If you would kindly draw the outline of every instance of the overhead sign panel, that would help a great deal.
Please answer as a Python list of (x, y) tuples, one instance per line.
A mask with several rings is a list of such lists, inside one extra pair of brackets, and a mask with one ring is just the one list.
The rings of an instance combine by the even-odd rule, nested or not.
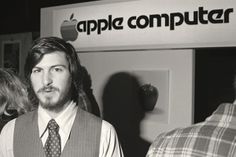
[(189, 0), (181, 0), (175, 1), (167, 0), (134, 0), (134, 1), (107, 3), (96, 3), (92, 5), (77, 5), (73, 7), (73, 5), (62, 7), (55, 7), (52, 9), (53, 23), (52, 35), (59, 36), (72, 43), (77, 48), (81, 50), (95, 50), (118, 49), (130, 49), (150, 47), (157, 48), (188, 48), (199, 47), (222, 46), (236, 46), (236, 28), (236, 2), (233, 0), (224, 1), (216, 0), (201, 1)]

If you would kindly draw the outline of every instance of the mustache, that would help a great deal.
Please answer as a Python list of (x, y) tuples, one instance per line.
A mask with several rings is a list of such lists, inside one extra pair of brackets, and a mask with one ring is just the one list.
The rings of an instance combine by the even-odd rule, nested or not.
[(36, 92), (38, 93), (42, 92), (55, 91), (59, 91), (59, 88), (52, 86), (45, 86), (41, 88)]

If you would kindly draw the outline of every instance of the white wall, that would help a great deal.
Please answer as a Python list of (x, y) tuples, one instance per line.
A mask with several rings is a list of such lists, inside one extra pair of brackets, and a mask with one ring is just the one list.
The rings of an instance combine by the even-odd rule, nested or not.
[(193, 96), (193, 50), (149, 50), (144, 51), (133, 51), (111, 52), (102, 52), (80, 53), (78, 54), (82, 64), (85, 66), (91, 76), (92, 80), (92, 86), (94, 94), (99, 105), (101, 110), (103, 109), (102, 99), (103, 89), (106, 84), (109, 77), (114, 74), (120, 72), (124, 72), (136, 70), (163, 70), (161, 69), (169, 70), (169, 111), (168, 111), (169, 118), (167, 123), (160, 122), (159, 119), (152, 119), (152, 112), (146, 114), (142, 122), (140, 127), (142, 135), (146, 140), (152, 141), (156, 135), (163, 131), (168, 130), (172, 128), (190, 125), (192, 122)]

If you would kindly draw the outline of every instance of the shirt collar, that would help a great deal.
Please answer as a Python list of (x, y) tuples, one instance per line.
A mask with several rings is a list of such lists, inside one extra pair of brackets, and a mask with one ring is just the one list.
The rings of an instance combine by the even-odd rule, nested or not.
[(234, 100), (233, 104), (236, 105), (236, 100)]
[(236, 124), (236, 108), (235, 101), (233, 104), (229, 103), (224, 103), (218, 106), (218, 108), (214, 111), (212, 115), (205, 120), (208, 122), (217, 122), (226, 124), (227, 123), (232, 123)]
[[(72, 125), (72, 123), (67, 123), (71, 120), (70, 119), (75, 117), (77, 110), (78, 107), (76, 105), (72, 100), (68, 106), (67, 106), (65, 110), (60, 113), (55, 119), (60, 128), (60, 131), (64, 134), (68, 134), (66, 133), (70, 132)], [(48, 113), (47, 114), (46, 110), (39, 105), (38, 110), (38, 117), (39, 135), (41, 137), (43, 135), (46, 130), (47, 125), (50, 120), (52, 119)]]

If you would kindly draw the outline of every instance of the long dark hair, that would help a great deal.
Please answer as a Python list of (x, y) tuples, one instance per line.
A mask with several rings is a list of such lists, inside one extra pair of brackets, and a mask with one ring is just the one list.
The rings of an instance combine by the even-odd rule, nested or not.
[[(84, 104), (79, 103), (79, 94), (81, 90), (81, 85), (83, 76), (82, 75), (82, 68), (78, 57), (76, 51), (73, 46), (69, 43), (65, 42), (63, 39), (56, 37), (44, 37), (42, 38), (36, 39), (33, 43), (31, 48), (26, 59), (24, 70), (26, 79), (29, 85), (29, 96), (32, 103), (36, 106), (38, 105), (38, 100), (32, 88), (30, 77), (32, 70), (42, 59), (45, 54), (48, 54), (53, 52), (58, 51), (65, 53), (67, 61), (68, 61), (69, 65), (69, 70), (72, 77), (72, 100), (76, 102), (77, 104), (82, 105)], [(83, 106), (79, 106), (83, 108), (85, 107)]]

